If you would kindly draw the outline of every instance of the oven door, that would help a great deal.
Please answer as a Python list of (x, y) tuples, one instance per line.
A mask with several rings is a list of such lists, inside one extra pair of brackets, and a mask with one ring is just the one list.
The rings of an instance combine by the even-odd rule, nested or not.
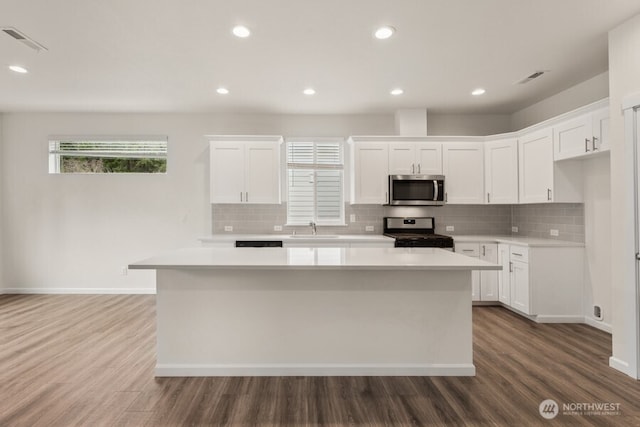
[(444, 176), (440, 175), (389, 175), (389, 185), (390, 205), (403, 206), (444, 205), (444, 197), (445, 193), (444, 186)]

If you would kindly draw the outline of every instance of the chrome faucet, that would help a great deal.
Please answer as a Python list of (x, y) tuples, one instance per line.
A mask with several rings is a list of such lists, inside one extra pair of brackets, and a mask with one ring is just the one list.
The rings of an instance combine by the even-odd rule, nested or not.
[(311, 226), (312, 230), (312, 235), (317, 235), (317, 232), (316, 223), (312, 221), (308, 224)]

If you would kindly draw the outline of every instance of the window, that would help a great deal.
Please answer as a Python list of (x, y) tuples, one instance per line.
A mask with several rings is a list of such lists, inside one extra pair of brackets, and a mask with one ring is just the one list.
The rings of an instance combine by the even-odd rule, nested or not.
[(92, 138), (80, 137), (49, 138), (49, 172), (54, 174), (63, 173), (166, 173), (167, 157), (167, 137)]
[(294, 139), (287, 141), (287, 170), (288, 190), (287, 221), (288, 225), (307, 225), (312, 221), (319, 225), (344, 225), (343, 180), (343, 139)]

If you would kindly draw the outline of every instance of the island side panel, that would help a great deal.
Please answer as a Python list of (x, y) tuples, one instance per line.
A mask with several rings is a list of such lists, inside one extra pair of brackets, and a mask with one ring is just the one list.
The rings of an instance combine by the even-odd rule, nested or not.
[(312, 375), (475, 375), (472, 352), (471, 271), (413, 270), (373, 271), (367, 270), (266, 270), (244, 269), (183, 269), (179, 270), (157, 270), (157, 376)]

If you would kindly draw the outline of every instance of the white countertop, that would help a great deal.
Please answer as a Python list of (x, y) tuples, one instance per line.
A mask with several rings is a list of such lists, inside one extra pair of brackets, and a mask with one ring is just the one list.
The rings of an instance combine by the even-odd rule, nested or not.
[(510, 235), (499, 236), (493, 235), (454, 235), (453, 238), (456, 243), (466, 243), (489, 242), (502, 243), (532, 247), (584, 247), (585, 243), (574, 242), (555, 239), (536, 238)]
[(288, 270), (294, 269), (311, 270), (479, 270), (500, 270), (501, 266), (437, 248), (215, 248), (199, 247), (181, 249), (161, 254), (129, 265), (129, 269), (265, 269)]
[(309, 243), (313, 242), (326, 243), (336, 242), (343, 243), (365, 243), (394, 242), (393, 238), (377, 234), (363, 234), (341, 235), (324, 235), (320, 234), (316, 235), (299, 234), (295, 235), (287, 234), (216, 234), (205, 236), (198, 239), (200, 241), (205, 243), (210, 242), (234, 242), (237, 240), (262, 241), (274, 240), (286, 242)]

